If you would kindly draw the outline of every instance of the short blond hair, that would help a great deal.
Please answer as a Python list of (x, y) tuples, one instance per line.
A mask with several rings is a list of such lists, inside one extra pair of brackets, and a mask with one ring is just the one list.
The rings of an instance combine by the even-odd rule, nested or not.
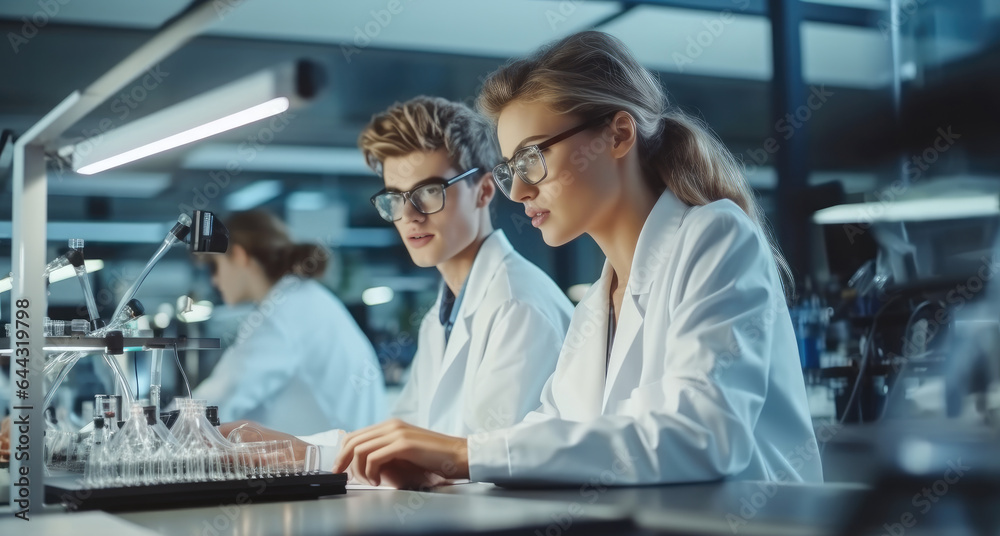
[(466, 105), (437, 97), (419, 96), (403, 103), (396, 103), (385, 111), (375, 115), (359, 136), (358, 143), (367, 164), (372, 170), (381, 175), (383, 162), (390, 157), (400, 157), (416, 152), (429, 152), (444, 148), (459, 172), (478, 167), (484, 174), (500, 161), (499, 147), (493, 127), (487, 119)]

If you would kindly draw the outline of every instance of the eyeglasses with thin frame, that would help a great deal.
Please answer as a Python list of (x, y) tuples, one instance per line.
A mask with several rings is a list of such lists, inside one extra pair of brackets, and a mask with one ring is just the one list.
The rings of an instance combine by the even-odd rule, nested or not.
[(496, 166), (493, 170), (493, 177), (498, 187), (508, 199), (512, 199), (511, 193), (515, 173), (524, 183), (531, 185), (538, 184), (547, 177), (547, 166), (542, 152), (557, 143), (595, 126), (605, 121), (608, 116), (602, 116), (572, 128), (554, 136), (538, 144), (526, 146), (515, 151), (511, 158)]
[(426, 215), (437, 213), (444, 209), (446, 198), (445, 190), (450, 186), (466, 179), (476, 176), (480, 169), (476, 167), (462, 173), (450, 179), (432, 178), (424, 181), (409, 191), (405, 192), (383, 189), (371, 197), (370, 201), (384, 220), (391, 223), (401, 219), (407, 200), (419, 212)]

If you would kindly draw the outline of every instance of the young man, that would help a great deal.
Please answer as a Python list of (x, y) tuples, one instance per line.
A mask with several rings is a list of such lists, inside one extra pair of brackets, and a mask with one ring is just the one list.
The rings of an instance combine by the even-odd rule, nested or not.
[[(546, 274), (514, 251), (503, 232), (493, 228), (488, 208), (496, 190), (490, 171), (501, 158), (491, 125), (467, 106), (440, 98), (418, 97), (375, 115), (359, 137), (359, 145), (370, 167), (383, 178), (385, 188), (371, 199), (382, 217), (395, 225), (415, 265), (438, 268), (444, 280), (437, 300), (423, 318), (409, 378), (392, 413), (406, 423), (461, 437), (511, 426), (540, 406), (542, 387), (554, 371), (572, 312), (572, 304)], [(294, 441), (300, 455), (309, 443), (320, 446), (320, 467), (331, 470), (343, 431), (333, 430)], [(290, 439), (286, 434), (264, 430), (266, 439)], [(223, 434), (244, 423), (236, 422), (222, 426)]]
[(572, 313), (572, 304), (548, 276), (512, 249), (503, 232), (493, 228), (488, 208), (496, 190), (489, 170), (501, 159), (491, 125), (467, 106), (440, 98), (418, 97), (375, 115), (358, 140), (367, 164), (383, 178), (385, 188), (371, 198), (380, 215), (396, 227), (415, 265), (437, 268), (444, 279), (438, 299), (422, 320), (411, 373), (392, 414), (411, 424), (461, 436), (513, 425), (539, 406), (541, 389), (553, 371)]

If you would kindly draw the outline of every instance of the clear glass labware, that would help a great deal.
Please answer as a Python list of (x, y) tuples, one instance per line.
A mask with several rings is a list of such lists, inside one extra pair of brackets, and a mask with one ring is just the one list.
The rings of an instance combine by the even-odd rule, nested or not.
[(84, 470), (84, 482), (87, 487), (98, 488), (106, 486), (113, 480), (108, 462), (107, 450), (110, 437), (103, 417), (98, 416), (93, 419), (94, 426), (91, 438), (91, 444)]
[(161, 442), (149, 424), (142, 405), (135, 403), (130, 407), (129, 417), (122, 428), (115, 434), (110, 442), (109, 454), (117, 469), (117, 484), (127, 486), (155, 483), (157, 475), (147, 474), (150, 459), (155, 456), (160, 446)]
[(205, 402), (201, 400), (177, 399), (177, 405), (180, 411), (178, 420), (170, 430), (178, 443), (171, 461), (175, 478), (180, 481), (223, 480), (233, 478), (232, 463), (234, 453), (231, 445), (205, 417)]

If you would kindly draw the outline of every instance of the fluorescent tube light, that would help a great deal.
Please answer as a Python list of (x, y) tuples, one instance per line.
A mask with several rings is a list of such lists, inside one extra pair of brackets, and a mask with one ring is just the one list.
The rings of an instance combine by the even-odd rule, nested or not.
[(911, 221), (928, 221), (995, 216), (1000, 215), (1000, 201), (996, 195), (908, 200), (891, 202), (875, 202), (839, 205), (818, 211), (812, 216), (816, 224), (838, 224)]
[[(50, 275), (50, 284), (74, 277), (76, 274), (73, 266), (65, 266), (55, 270)], [(103, 269), (104, 265), (104, 261), (100, 259), (87, 259), (84, 262), (87, 273), (92, 273)]]
[(315, 96), (320, 83), (319, 68), (310, 62), (299, 61), (259, 72), (164, 109), (126, 125), (62, 149), (59, 154), (72, 153), (73, 168), (77, 173), (88, 175), (97, 173), (273, 116), (300, 105)]
[[(50, 242), (63, 242), (68, 239), (75, 238), (83, 239), (88, 243), (123, 243), (138, 244), (142, 243), (157, 244), (162, 243), (164, 234), (170, 229), (170, 224), (141, 222), (102, 222), (80, 221), (57, 221), (47, 223), (47, 237)], [(0, 222), (0, 239), (11, 238), (13, 234), (12, 222)]]
[(164, 329), (169, 326), (171, 318), (169, 314), (161, 312), (155, 314), (153, 323), (157, 328)]
[(59, 175), (50, 173), (48, 180), (48, 192), (50, 196), (76, 196), (80, 197), (95, 196), (118, 198), (133, 198), (150, 199), (159, 195), (171, 185), (171, 173), (123, 172), (113, 171), (94, 176), (80, 176), (69, 172)]
[(287, 199), (286, 204), (287, 209), (291, 211), (313, 211), (323, 209), (327, 204), (327, 200), (326, 196), (323, 192), (313, 191), (298, 191), (290, 194)]
[(373, 306), (388, 303), (394, 298), (394, 291), (390, 288), (386, 286), (382, 286), (365, 289), (362, 294), (362, 302), (369, 306)]
[[(106, 352), (107, 350), (106, 346), (80, 346), (76, 347), (72, 346), (46, 346), (42, 348), (44, 351), (61, 352), (76, 352), (99, 353)], [(0, 349), (0, 355), (9, 355), (12, 350), (8, 348)]]
[(567, 290), (567, 297), (574, 303), (580, 303), (590, 289), (593, 284), (586, 283), (584, 284), (577, 284), (570, 286)]
[(275, 180), (266, 180), (252, 183), (234, 192), (226, 197), (224, 203), (226, 209), (230, 211), (236, 211), (249, 210), (275, 198), (282, 193), (283, 189), (282, 182)]
[(182, 167), (186, 169), (213, 170), (224, 169), (232, 162), (238, 161), (243, 171), (294, 173), (375, 176), (366, 165), (360, 151), (352, 147), (294, 146), (271, 143), (252, 154), (252, 159), (246, 152), (246, 148), (241, 149), (239, 144), (215, 143), (203, 143), (185, 155)]
[[(75, 276), (75, 271), (73, 266), (65, 266), (55, 270), (50, 275), (49, 282), (53, 283), (67, 279)], [(86, 270), (88, 274), (101, 270), (104, 266), (104, 261), (100, 259), (88, 259), (84, 261)], [(12, 290), (12, 277), (8, 276), (0, 280), (0, 294)]]
[(270, 101), (190, 129), (155, 141), (96, 162), (77, 168), (76, 172), (83, 175), (90, 175), (104, 171), (162, 152), (206, 138), (286, 111), (289, 107), (288, 98), (280, 97)]

